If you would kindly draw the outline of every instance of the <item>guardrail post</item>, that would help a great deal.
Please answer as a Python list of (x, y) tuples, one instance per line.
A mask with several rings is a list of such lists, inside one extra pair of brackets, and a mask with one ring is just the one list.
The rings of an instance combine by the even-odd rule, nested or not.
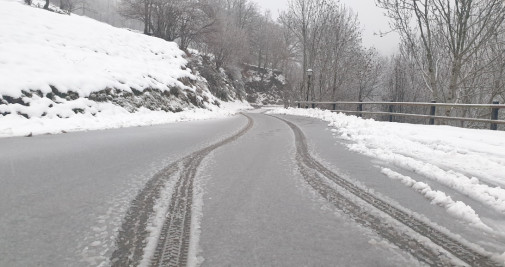
[(336, 110), (336, 103), (333, 103), (333, 109), (331, 110)]
[(301, 103), (298, 102), (297, 105), (298, 109), (299, 108), (301, 107)]
[[(388, 113), (393, 113), (393, 105), (389, 105), (388, 111), (390, 112)], [(391, 114), (389, 114), (389, 122), (393, 122), (393, 115)]]
[(315, 107), (315, 103), (311, 103), (313, 104), (311, 105), (313, 110)]
[[(492, 108), (491, 116), (491, 120), (498, 120), (498, 115), (499, 109), (497, 108)], [(496, 123), (491, 123), (490, 128), (492, 130), (497, 130), (498, 126)], [(497, 101), (493, 101), (494, 106), (495, 105), (497, 105), (500, 103)]]
[[(434, 106), (431, 106), (430, 111), (430, 116), (435, 116), (436, 112), (436, 106), (432, 105)], [(429, 120), (429, 124), (432, 125), (436, 124), (435, 123), (435, 119), (434, 118), (430, 118)], [(436, 103), (436, 101), (432, 100), (431, 103)]]
[[(360, 102), (360, 104), (358, 104), (358, 111), (361, 112), (363, 111), (363, 106)], [(359, 117), (363, 117), (361, 116), (364, 114), (360, 113), (358, 115)]]

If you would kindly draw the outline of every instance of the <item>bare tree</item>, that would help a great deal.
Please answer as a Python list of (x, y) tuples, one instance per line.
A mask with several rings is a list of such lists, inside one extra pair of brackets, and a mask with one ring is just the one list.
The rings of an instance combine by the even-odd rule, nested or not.
[(216, 67), (218, 69), (229, 64), (231, 64), (242, 61), (246, 57), (248, 49), (247, 36), (246, 32), (242, 29), (236, 26), (232, 21), (228, 21), (226, 17), (220, 18), (217, 26), (219, 30), (211, 34), (207, 34), (206, 41), (209, 51), (215, 57)]
[(154, 0), (121, 0), (121, 5), (119, 9), (120, 14), (128, 18), (138, 20), (144, 22), (144, 34), (150, 34), (151, 30), (149, 29), (152, 24), (152, 20), (151, 22), (154, 6)]
[[(436, 0), (434, 5), (437, 11), (437, 21), (445, 39), (447, 48), (451, 57), (450, 74), (450, 78), (446, 102), (459, 102), (458, 89), (464, 80), (462, 76), (462, 70), (465, 64), (469, 63), (472, 57), (476, 54), (486, 45), (496, 32), (498, 28), (503, 22), (505, 18), (505, 6), (501, 0), (460, 0), (456, 1), (442, 0)], [(447, 110), (446, 115), (450, 115), (450, 110)]]
[(302, 56), (302, 85), (300, 89), (300, 99), (304, 95), (305, 85), (307, 82), (305, 71), (314, 65), (315, 57), (317, 53), (316, 48), (322, 37), (322, 30), (335, 6), (332, 2), (325, 0), (290, 0), (288, 10), (280, 15), (279, 20), (285, 28), (291, 32), (297, 39), (297, 44)]
[[(425, 86), (431, 93), (433, 100), (448, 102), (459, 102), (480, 101), (473, 97), (479, 94), (478, 83), (482, 85), (486, 82), (484, 78), (491, 68), (500, 68), (496, 64), (492, 67), (499, 54), (493, 52), (493, 37), (499, 36), (498, 32), (505, 18), (505, 6), (501, 0), (391, 0), (378, 0), (376, 4), (386, 10), (387, 15), (391, 18), (392, 29), (400, 33), (403, 43), (402, 54), (413, 56), (418, 68), (423, 74)], [(444, 114), (449, 115), (452, 110), (448, 108)], [(492, 54), (492, 58), (488, 56)]]
[(437, 42), (437, 30), (435, 20), (436, 15), (432, 4), (432, 0), (421, 0), (417, 1), (405, 0), (377, 0), (378, 6), (386, 10), (386, 14), (392, 19), (390, 24), (393, 30), (397, 31), (400, 35), (403, 42), (406, 46), (404, 51), (408, 51), (419, 50), (420, 53), (415, 53), (415, 61), (422, 72), (426, 87), (431, 93), (434, 100), (439, 101), (440, 97), (438, 81), (438, 69), (437, 62), (438, 58), (436, 40)]
[(181, 49), (187, 49), (190, 44), (199, 37), (212, 30), (216, 19), (216, 13), (212, 5), (203, 1), (179, 0), (123, 0), (121, 12), (124, 16), (144, 22), (144, 34), (153, 35), (168, 41), (178, 41)]
[[(361, 40), (357, 18), (352, 11), (342, 7), (338, 12), (334, 12), (330, 20), (328, 32), (324, 34), (326, 38), (323, 42), (323, 46), (322, 50), (328, 52), (323, 56), (330, 60), (330, 66), (327, 68), (328, 72), (326, 79), (328, 83), (328, 96), (330, 100), (336, 100), (337, 92), (344, 90), (344, 87), (349, 84), (353, 78), (352, 75), (352, 67), (356, 64), (355, 56), (361, 49)], [(323, 72), (324, 68), (319, 71)]]
[(373, 48), (361, 50), (357, 56), (356, 77), (355, 81), (357, 86), (357, 101), (361, 102), (365, 100), (373, 100), (374, 95), (373, 94), (377, 88), (380, 83), (382, 62), (383, 61), (378, 54), (378, 52)]

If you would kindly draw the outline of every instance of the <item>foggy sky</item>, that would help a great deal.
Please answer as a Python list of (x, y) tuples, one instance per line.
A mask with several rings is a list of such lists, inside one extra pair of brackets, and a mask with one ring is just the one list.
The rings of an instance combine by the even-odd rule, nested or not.
[[(340, 0), (340, 3), (350, 7), (354, 12), (358, 14), (358, 18), (362, 29), (363, 29), (363, 42), (366, 47), (374, 46), (384, 55), (391, 55), (396, 52), (399, 39), (398, 35), (395, 33), (391, 33), (382, 38), (373, 33), (385, 32), (389, 32), (388, 18), (383, 15), (383, 10), (375, 6), (374, 0)], [(261, 8), (270, 10), (274, 19), (278, 17), (279, 12), (287, 9), (288, 0), (250, 0), (257, 3)]]

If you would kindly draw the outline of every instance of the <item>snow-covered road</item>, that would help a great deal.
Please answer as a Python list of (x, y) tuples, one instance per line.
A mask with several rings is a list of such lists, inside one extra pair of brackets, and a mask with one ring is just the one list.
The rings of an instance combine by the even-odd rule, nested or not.
[(305, 181), (298, 171), (295, 156), (296, 152), (294, 136), (287, 124), (275, 118), (259, 114), (249, 114), (254, 120), (254, 127), (239, 140), (218, 150), (204, 162), (201, 179), (203, 183), (203, 210), (201, 219), (200, 256), (204, 266), (415, 266), (419, 264), (412, 256), (384, 242), (376, 233), (354, 222), (316, 193)]
[[(147, 266), (151, 257), (160, 262), (187, 261), (189, 265), (216, 266), (400, 266), (474, 264), (499, 267), (505, 247), (505, 215), (470, 196), (409, 169), (401, 167), (385, 160), (349, 150), (352, 140), (336, 138), (327, 123), (317, 119), (287, 115), (267, 115), (258, 111), (225, 119), (83, 133), (0, 139), (0, 253), (0, 266), (96, 266), (121, 265), (122, 257), (132, 263)], [(469, 219), (450, 212), (448, 201), (438, 203), (426, 196), (434, 192), (443, 192), (455, 203), (459, 201), (472, 208), (476, 215)], [(191, 204), (188, 214), (172, 217), (168, 226), (164, 218), (174, 209), (188, 204), (171, 205), (175, 196)], [(181, 232), (177, 253), (166, 241)], [(429, 181), (430, 189), (415, 190), (415, 181)], [(190, 225), (190, 239), (184, 235), (178, 224)], [(135, 228), (129, 232), (128, 221)], [(164, 241), (161, 250), (158, 240)]]
[(178, 158), (215, 142), (242, 126), (245, 120), (239, 116), (225, 119), (177, 123), (147, 127), (138, 127), (110, 130), (36, 136), (29, 138), (0, 138), (0, 266), (96, 266), (102, 263), (107, 266), (114, 248), (115, 238), (127, 209), (137, 193), (151, 177)]
[[(198, 260), (203, 262), (203, 266), (409, 266), (423, 264), (435, 265), (470, 264), (495, 264), (482, 259), (472, 262), (471, 258), (479, 254), (496, 258), (505, 250), (505, 239), (502, 232), (505, 216), (470, 198), (440, 184), (431, 183), (434, 188), (441, 190), (458, 201), (471, 204), (482, 220), (493, 228), (482, 232), (482, 228), (449, 213), (443, 205), (435, 205), (423, 195), (384, 174), (381, 167), (392, 167), (389, 162), (379, 160), (351, 151), (347, 147), (349, 141), (334, 138), (328, 123), (315, 119), (295, 116), (252, 114), (255, 124), (251, 131), (234, 143), (221, 148), (205, 161), (201, 173), (203, 206), (201, 215)], [(301, 141), (295, 138), (294, 131), (300, 131), (305, 137), (310, 155), (305, 155), (297, 148)], [(401, 168), (394, 168), (396, 172), (420, 180), (427, 180), (420, 175)], [(286, 120), (299, 130), (292, 129), (278, 118)], [(233, 165), (222, 164), (235, 161)], [(456, 250), (451, 249), (452, 244), (456, 246)]]
[[(432, 180), (407, 168), (401, 168), (388, 161), (349, 151), (349, 145), (354, 142), (344, 139), (332, 137), (333, 127), (325, 122), (304, 117), (292, 116), (282, 116), (300, 128), (306, 138), (311, 156), (343, 180), (351, 182), (351, 187), (334, 179), (333, 175), (319, 174), (333, 181), (329, 181), (330, 186), (337, 184), (337, 189), (344, 192), (344, 197), (349, 191), (354, 193), (348, 197), (352, 200), (357, 195), (359, 199), (355, 202), (373, 215), (376, 208), (389, 215), (377, 214), (387, 224), (392, 226), (402, 219), (396, 216), (397, 211), (391, 212), (381, 208), (377, 202), (382, 201), (413, 218), (408, 222), (402, 222), (411, 229), (398, 225), (393, 228), (402, 229), (406, 232), (416, 228), (410, 222), (417, 221), (428, 225), (430, 229), (417, 229), (416, 232), (429, 238), (429, 242), (420, 241), (425, 244), (440, 243), (425, 233), (438, 231), (437, 235), (446, 235), (443, 240), (452, 239), (461, 244), (471, 247), (477, 245), (474, 250), (483, 252), (482, 248), (498, 257), (505, 249), (505, 240), (502, 227), (505, 226), (504, 214), (489, 208), (486, 204), (475, 200), (470, 196), (463, 195), (459, 191)], [(447, 207), (436, 202), (424, 195), (411, 187), (407, 187), (400, 181), (391, 178), (383, 172), (385, 167), (392, 168), (400, 175), (411, 177), (419, 181), (424, 181), (436, 189), (439, 194), (443, 192), (456, 201), (460, 201), (473, 208), (480, 219), (493, 229), (483, 230), (480, 225), (474, 224), (459, 214), (453, 214)], [(368, 201), (366, 196), (352, 188), (354, 185), (373, 196), (372, 201)], [(369, 207), (360, 200), (364, 200), (374, 207)], [(503, 257), (497, 260), (503, 263)], [(383, 238), (388, 238), (378, 231)]]

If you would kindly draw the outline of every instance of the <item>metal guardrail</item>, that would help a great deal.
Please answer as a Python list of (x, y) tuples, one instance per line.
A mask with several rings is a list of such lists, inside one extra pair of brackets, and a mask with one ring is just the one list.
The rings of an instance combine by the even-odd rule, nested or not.
[[(505, 120), (498, 120), (499, 110), (501, 109), (505, 109), (505, 105), (501, 104), (498, 102), (493, 102), (493, 104), (460, 104), (440, 103), (430, 102), (432, 103), (422, 102), (324, 102), (302, 101), (297, 101), (298, 109), (305, 105), (307, 109), (309, 105), (314, 108), (318, 105), (332, 105), (331, 112), (339, 112), (349, 114), (357, 114), (361, 116), (365, 114), (374, 115), (389, 115), (389, 121), (392, 122), (394, 116), (421, 118), (429, 119), (429, 124), (431, 125), (435, 124), (435, 120), (448, 120), (463, 121), (483, 123), (490, 123), (490, 130), (498, 130), (498, 124), (505, 125)], [(468, 108), (491, 109), (491, 114), (490, 119), (485, 119), (461, 117), (436, 116), (436, 111), (437, 107), (460, 108)], [(421, 106), (430, 107), (430, 114), (428, 115), (421, 114), (399, 113), (393, 112), (393, 106)], [(388, 106), (389, 112), (377, 111), (363, 111), (363, 105), (379, 105)], [(357, 105), (357, 110), (337, 110), (337, 105), (346, 105)]]

